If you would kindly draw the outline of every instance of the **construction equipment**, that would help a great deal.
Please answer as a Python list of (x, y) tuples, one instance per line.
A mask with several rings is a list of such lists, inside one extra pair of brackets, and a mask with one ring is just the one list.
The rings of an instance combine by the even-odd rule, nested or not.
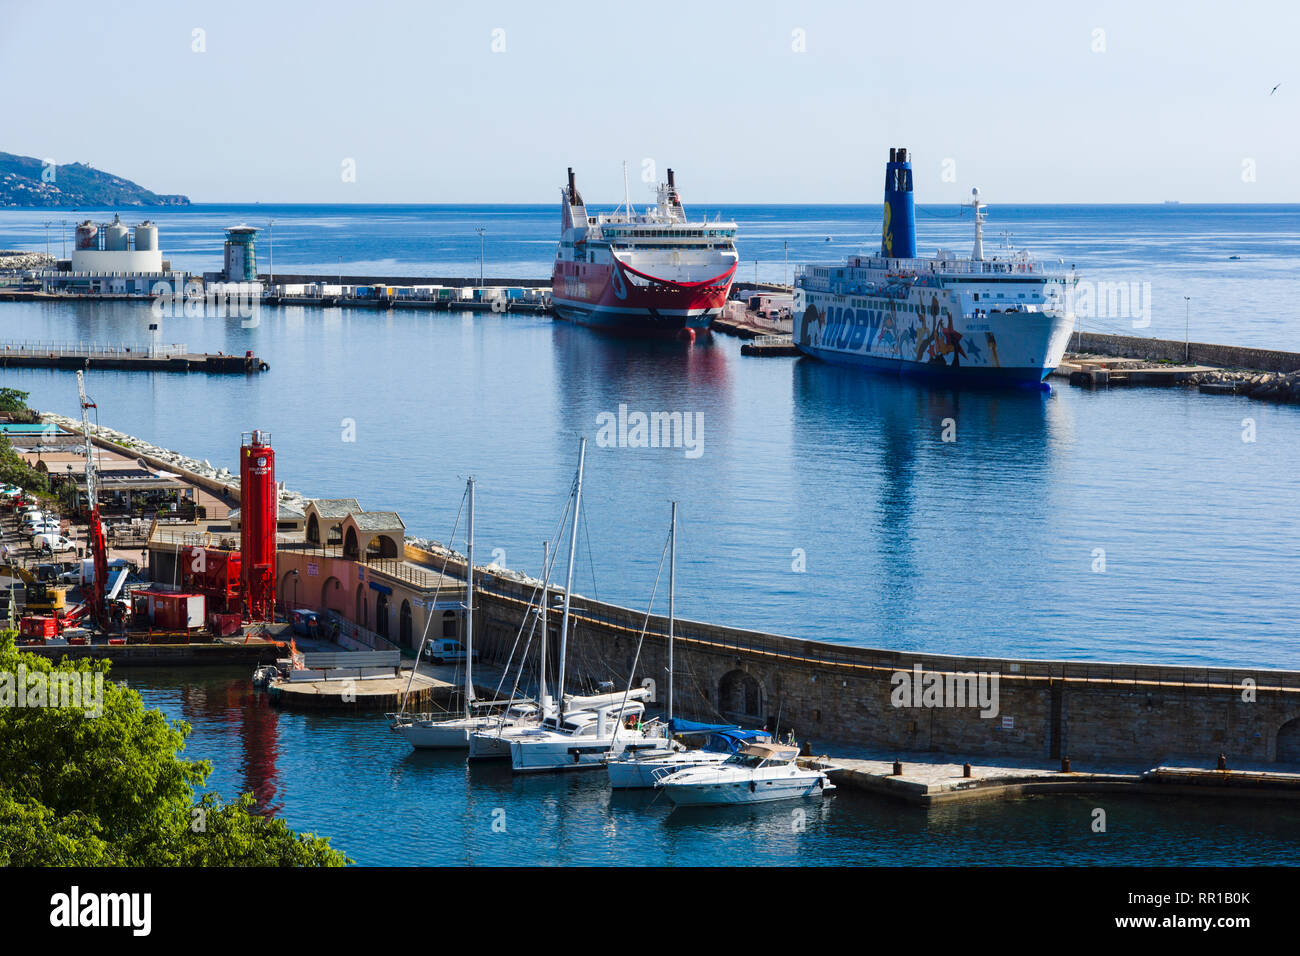
[(109, 632), (111, 622), (106, 598), (108, 569), (104, 534), (99, 505), (96, 469), (89, 420), (88, 409), (98, 407), (88, 399), (85, 391), (83, 371), (77, 370), (77, 379), (83, 422), (83, 432), (86, 462), (86, 485), (89, 514), (88, 545), (93, 561), (94, 580), (83, 585), (85, 610), (93, 622), (105, 633)]
[(45, 614), (61, 614), (66, 608), (67, 587), (52, 585), (40, 580), (31, 571), (19, 564), (12, 564), (10, 575), (23, 581), (25, 590), (25, 608), (28, 613)]

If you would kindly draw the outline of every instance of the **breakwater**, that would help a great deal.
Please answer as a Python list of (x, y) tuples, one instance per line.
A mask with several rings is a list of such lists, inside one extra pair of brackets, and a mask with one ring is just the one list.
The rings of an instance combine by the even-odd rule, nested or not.
[(1173, 362), (1192, 365), (1208, 365), (1232, 369), (1245, 369), (1281, 373), (1300, 372), (1300, 353), (1266, 349), (1089, 332), (1080, 330), (1071, 335), (1070, 344), (1072, 351), (1114, 356), (1136, 358), (1156, 362)]
[[(1239, 761), (1300, 762), (1300, 672), (1254, 668), (1221, 668), (954, 656), (833, 644), (679, 619), (675, 622), (675, 710), (682, 715), (790, 730), (817, 750), (822, 741), (917, 752), (1102, 761), (1158, 761), (1171, 754), (1225, 755)], [(568, 660), (575, 681), (625, 685), (631, 672), (645, 613), (574, 595)], [(505, 664), (536, 582), (484, 568), (481, 574), (476, 639), (487, 662)], [(661, 706), (666, 703), (668, 656), (666, 618), (652, 615), (632, 683), (652, 680)], [(441, 563), (446, 554), (408, 547), (408, 559)], [(961, 707), (943, 696), (954, 685), (971, 691)], [(551, 661), (558, 655), (558, 615), (551, 616)], [(979, 684), (994, 691), (993, 707), (976, 697)], [(448, 558), (447, 571), (464, 575), (464, 559)], [(936, 687), (937, 699), (911, 692), (918, 685)]]

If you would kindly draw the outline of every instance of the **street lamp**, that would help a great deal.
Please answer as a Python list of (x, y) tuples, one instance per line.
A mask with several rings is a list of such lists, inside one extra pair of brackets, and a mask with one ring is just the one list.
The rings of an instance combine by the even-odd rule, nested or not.
[(269, 245), (269, 272), (268, 285), (273, 285), (274, 281), (273, 256), (273, 231), (274, 219), (268, 219)]
[(1186, 305), (1185, 320), (1185, 364), (1190, 364), (1190, 344), (1189, 339), (1190, 317), (1190, 296), (1184, 296)]
[(484, 284), (484, 238), (486, 230), (485, 227), (477, 227), (476, 230), (480, 238), (480, 289)]

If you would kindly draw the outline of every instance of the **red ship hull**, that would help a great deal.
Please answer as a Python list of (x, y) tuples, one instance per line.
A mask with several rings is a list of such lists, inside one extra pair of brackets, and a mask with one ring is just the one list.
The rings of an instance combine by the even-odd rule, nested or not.
[(684, 330), (705, 331), (724, 307), (736, 268), (734, 263), (725, 273), (697, 282), (679, 282), (648, 275), (619, 261), (612, 265), (556, 261), (552, 280), (552, 303), (557, 315), (576, 324), (634, 335), (673, 337)]

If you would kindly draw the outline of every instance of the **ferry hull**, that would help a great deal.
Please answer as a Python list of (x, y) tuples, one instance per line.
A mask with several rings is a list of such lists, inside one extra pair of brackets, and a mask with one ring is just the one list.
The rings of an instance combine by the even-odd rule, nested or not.
[(1038, 385), (1061, 363), (1074, 323), (1074, 315), (1062, 312), (1026, 311), (963, 315), (946, 306), (928, 313), (893, 304), (882, 308), (855, 308), (839, 305), (845, 298), (801, 291), (797, 294), (793, 341), (802, 353), (825, 361), (880, 373), (990, 386)]
[(721, 313), (725, 305), (735, 267), (701, 285), (668, 281), (652, 282), (618, 264), (607, 266), (565, 262), (557, 262), (552, 279), (552, 305), (558, 317), (579, 325), (640, 337), (673, 337), (686, 330), (704, 332)]

